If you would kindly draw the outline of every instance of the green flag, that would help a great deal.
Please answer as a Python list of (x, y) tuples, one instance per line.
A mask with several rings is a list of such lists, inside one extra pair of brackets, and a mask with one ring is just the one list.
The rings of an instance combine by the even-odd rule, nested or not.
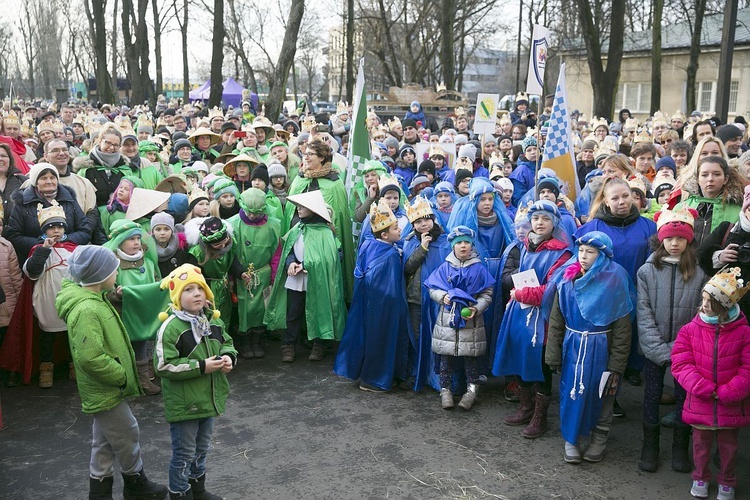
[[(347, 158), (346, 190), (349, 197), (355, 196), (353, 187), (363, 178), (362, 169), (370, 158), (370, 148), (369, 135), (367, 127), (367, 103), (364, 78), (364, 59), (360, 59), (355, 90), (355, 102), (353, 108), (353, 123)], [(360, 230), (361, 224), (353, 220), (353, 236), (358, 237)]]

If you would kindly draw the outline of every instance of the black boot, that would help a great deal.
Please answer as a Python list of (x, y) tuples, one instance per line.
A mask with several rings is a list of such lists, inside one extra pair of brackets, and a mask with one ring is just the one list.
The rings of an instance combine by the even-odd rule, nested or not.
[(194, 496), (192, 488), (187, 491), (188, 492), (182, 493), (174, 493), (170, 491), (169, 494), (169, 499), (172, 500), (194, 500)]
[(189, 481), (193, 495), (194, 500), (224, 500), (220, 496), (212, 494), (205, 489), (205, 480), (206, 476), (204, 472), (204, 474), (198, 478), (193, 479), (189, 479)]
[(252, 350), (255, 358), (265, 358), (265, 351), (264, 351), (262, 338), (263, 330), (253, 330), (250, 335), (251, 344)]
[(648, 472), (655, 472), (658, 467), (658, 462), (660, 438), (660, 425), (643, 423), (643, 444), (641, 453), (641, 457), (638, 463), (639, 469)]
[(167, 487), (150, 481), (142, 468), (140, 471), (134, 474), (122, 474), (124, 485), (123, 496), (125, 500), (160, 500), (167, 496), (169, 492)]
[(255, 357), (252, 347), (251, 342), (250, 333), (245, 333), (239, 334), (235, 337), (236, 343), (235, 342), (240, 357), (247, 359), (251, 359)]
[(112, 500), (113, 476), (103, 478), (99, 479), (90, 477), (89, 496), (89, 500)]
[(690, 435), (692, 427), (676, 420), (673, 431), (672, 456), (672, 470), (679, 472), (690, 472), (692, 468), (689, 452)]

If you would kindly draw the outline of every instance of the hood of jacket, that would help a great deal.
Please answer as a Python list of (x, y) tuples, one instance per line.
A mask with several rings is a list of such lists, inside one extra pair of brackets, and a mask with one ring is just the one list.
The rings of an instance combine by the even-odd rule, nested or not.
[(62, 283), (62, 287), (56, 298), (55, 304), (59, 315), (61, 319), (66, 320), (68, 316), (74, 307), (79, 305), (83, 301), (89, 300), (99, 302), (102, 300), (101, 295), (83, 288), (76, 283), (65, 278)]

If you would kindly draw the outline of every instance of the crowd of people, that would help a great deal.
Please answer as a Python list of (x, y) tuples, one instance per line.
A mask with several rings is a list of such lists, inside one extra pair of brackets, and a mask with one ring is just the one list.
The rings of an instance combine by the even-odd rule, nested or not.
[[(246, 102), (236, 109), (209, 108), (160, 98), (155, 108), (106, 105), (4, 103), (0, 140), (0, 290), (0, 369), (5, 386), (33, 383), (49, 390), (63, 371), (77, 383), (84, 412), (94, 416), (89, 499), (111, 498), (115, 460), (119, 461), (127, 498), (220, 498), (205, 490), (206, 459), (215, 417), (223, 413), (229, 392), (228, 375), (240, 359), (264, 358), (268, 341), (281, 342), (281, 363), (294, 363), (303, 344), (312, 363), (333, 356), (333, 372), (356, 381), (360, 390), (377, 393), (394, 390), (435, 391), (443, 409), (471, 410), (489, 377), (504, 377), (504, 398), (519, 405), (502, 420), (532, 440), (546, 434), (552, 391), (559, 391), (563, 460), (571, 464), (602, 461), (615, 417), (625, 417), (616, 397), (623, 382), (643, 387), (643, 444), (638, 468), (654, 473), (659, 465), (661, 424), (673, 427), (672, 469), (692, 473), (692, 496), (708, 497), (712, 440), (718, 440), (718, 499), (734, 498), (738, 428), (750, 425), (750, 295), (750, 155), (747, 124), (741, 115), (725, 125), (713, 116), (657, 113), (641, 121), (624, 108), (614, 121), (572, 113), (577, 183), (563, 182), (555, 171), (541, 166), (551, 109), (537, 116), (530, 110), (528, 96), (519, 94), (511, 111), (498, 113), (494, 135), (472, 132), (474, 109), (441, 110), (432, 116), (414, 101), (405, 116), (367, 114), (371, 158), (356, 172), (346, 160), (353, 123), (349, 106), (340, 102), (335, 115), (292, 113), (269, 120)], [(146, 478), (138, 440), (138, 425), (126, 398), (162, 394), (173, 445), (167, 488)], [(676, 409), (660, 422), (659, 404), (672, 398)]]

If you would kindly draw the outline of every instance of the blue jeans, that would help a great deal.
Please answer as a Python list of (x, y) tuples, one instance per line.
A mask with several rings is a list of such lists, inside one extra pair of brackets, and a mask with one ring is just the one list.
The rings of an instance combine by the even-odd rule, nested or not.
[(201, 477), (205, 472), (206, 457), (210, 448), (214, 422), (214, 417), (196, 419), (172, 423), (170, 425), (170, 430), (172, 445), (172, 456), (169, 471), (169, 490), (174, 493), (186, 493), (189, 488), (189, 480)]

